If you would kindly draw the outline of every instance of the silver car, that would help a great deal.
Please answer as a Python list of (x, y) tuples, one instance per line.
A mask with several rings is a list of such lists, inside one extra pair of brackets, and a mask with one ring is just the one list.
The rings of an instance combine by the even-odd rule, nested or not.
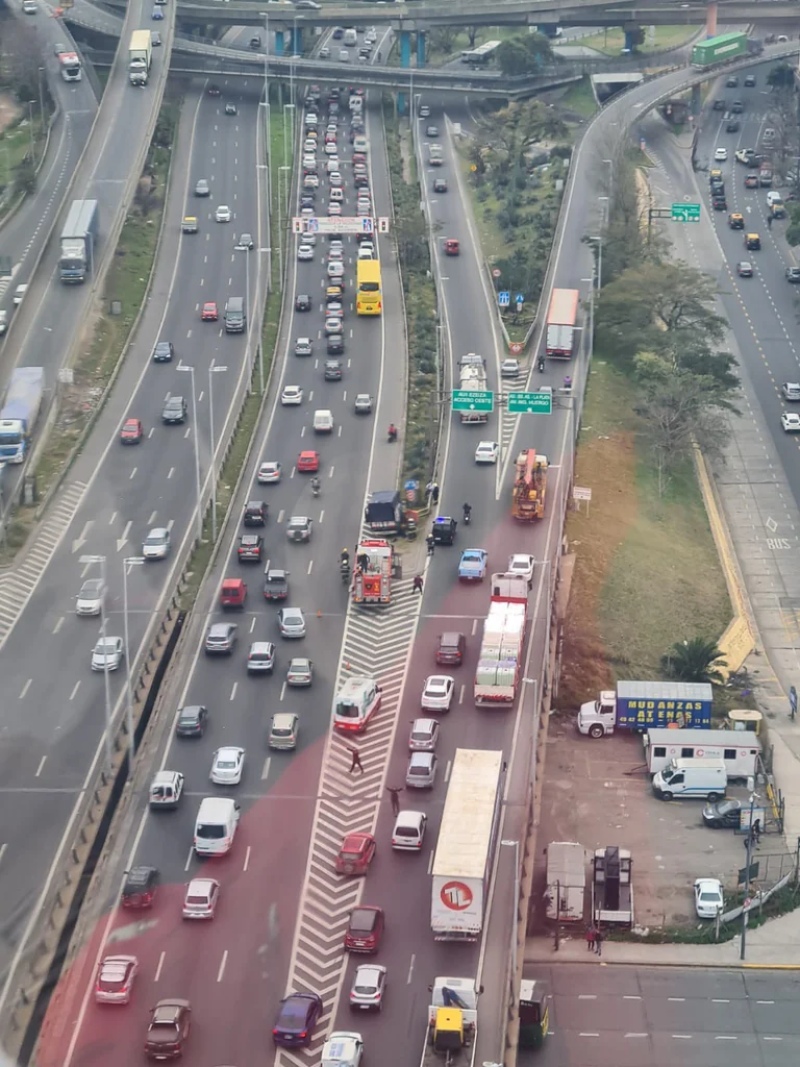
[(165, 528), (152, 528), (148, 534), (142, 546), (142, 554), (145, 559), (153, 560), (166, 558), (169, 553), (171, 545), (171, 538), (169, 529)]
[(111, 671), (119, 668), (123, 659), (124, 649), (122, 638), (112, 636), (99, 639), (92, 653), (91, 669), (95, 671)]
[(87, 579), (82, 585), (76, 600), (76, 613), (80, 616), (95, 616), (101, 614), (105, 593), (105, 588), (101, 579)]
[(283, 607), (278, 613), (278, 622), (281, 635), (285, 638), (290, 639), (297, 639), (305, 637), (306, 633), (306, 626), (303, 613), (300, 608), (290, 607)]
[(281, 750), (293, 750), (297, 744), (299, 725), (299, 717), (296, 713), (286, 712), (280, 712), (273, 714), (268, 739), (268, 745), (270, 749)]
[(437, 720), (430, 718), (418, 718), (413, 721), (409, 737), (409, 749), (413, 751), (434, 752), (438, 742), (440, 725)]
[(386, 982), (386, 967), (374, 964), (363, 964), (357, 968), (355, 974), (349, 998), (351, 1010), (381, 1011)]
[(438, 766), (438, 761), (435, 753), (428, 751), (413, 751), (410, 757), (407, 769), (405, 783), (407, 788), (413, 788), (430, 789), (434, 787)]

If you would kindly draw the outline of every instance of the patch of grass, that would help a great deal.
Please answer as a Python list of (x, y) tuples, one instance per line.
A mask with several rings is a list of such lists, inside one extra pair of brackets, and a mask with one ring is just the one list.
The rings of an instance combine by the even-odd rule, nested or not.
[(660, 660), (674, 642), (696, 636), (719, 639), (732, 616), (731, 605), (692, 465), (680, 470), (663, 498), (658, 497), (655, 472), (647, 452), (647, 428), (633, 412), (635, 392), (631, 382), (597, 353), (592, 365), (576, 462), (574, 484), (592, 488), (591, 506), (569, 513), (566, 532), (576, 562), (567, 614), (559, 696), (560, 707), (576, 706), (589, 695), (612, 684), (616, 678), (661, 679)]
[[(498, 27), (481, 27), (475, 37), (474, 45), (470, 44), (469, 34), (465, 31), (456, 33), (451, 42), (445, 36), (437, 36), (435, 31), (428, 33), (426, 65), (433, 67), (439, 67), (459, 58), (462, 52), (469, 49), (494, 40), (502, 41), (519, 36), (522, 31), (519, 26), (502, 26)], [(496, 64), (490, 64), (490, 68), (496, 70)], [(444, 48), (444, 43), (450, 47)]]
[(559, 100), (559, 106), (565, 110), (582, 116), (588, 119), (595, 115), (599, 108), (592, 89), (589, 77), (584, 77), (580, 82), (569, 87)]
[[(645, 58), (648, 53), (678, 48), (692, 39), (701, 27), (684, 26), (656, 26), (653, 37), (647, 29), (644, 43), (638, 49)], [(614, 27), (608, 28), (591, 36), (580, 39), (580, 45), (611, 56), (618, 56), (625, 45), (625, 36), (622, 29)]]

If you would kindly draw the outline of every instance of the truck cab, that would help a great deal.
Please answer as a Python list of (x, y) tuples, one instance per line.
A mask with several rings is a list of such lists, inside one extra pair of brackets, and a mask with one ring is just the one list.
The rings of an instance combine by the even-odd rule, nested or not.
[(578, 729), (580, 733), (596, 739), (613, 734), (616, 723), (616, 696), (613, 690), (601, 692), (599, 698), (593, 701), (585, 703), (581, 706), (578, 717)]

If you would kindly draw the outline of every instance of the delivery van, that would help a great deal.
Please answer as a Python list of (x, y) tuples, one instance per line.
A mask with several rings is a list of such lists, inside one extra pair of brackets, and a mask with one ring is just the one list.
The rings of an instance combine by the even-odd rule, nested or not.
[(344, 45), (350, 47), (356, 45), (358, 40), (356, 28), (349, 28), (345, 30), (343, 41)]
[(236, 296), (229, 298), (226, 304), (224, 317), (225, 329), (226, 333), (233, 333), (244, 332), (246, 325), (246, 317), (244, 307), (244, 298)]
[(199, 856), (219, 856), (227, 854), (231, 849), (238, 825), (240, 813), (240, 805), (230, 798), (222, 797), (207, 797), (202, 800), (199, 808), (194, 831), (194, 851)]
[(653, 777), (653, 790), (656, 797), (669, 802), (675, 797), (684, 798), (706, 799), (710, 802), (717, 801), (725, 795), (727, 788), (727, 774), (724, 762), (720, 759), (687, 759), (680, 758), (671, 760), (668, 766)]
[(645, 756), (649, 773), (653, 775), (669, 766), (673, 759), (699, 760), (721, 759), (725, 766), (729, 782), (738, 780), (744, 782), (757, 774), (760, 746), (754, 734), (739, 730), (683, 729), (655, 728), (648, 731), (643, 737)]

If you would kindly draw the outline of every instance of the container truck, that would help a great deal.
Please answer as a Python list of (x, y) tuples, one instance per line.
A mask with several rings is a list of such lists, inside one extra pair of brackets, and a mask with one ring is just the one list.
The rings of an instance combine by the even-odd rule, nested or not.
[(432, 869), (431, 926), (435, 941), (477, 942), (481, 934), (495, 855), (504, 781), (503, 756), (502, 751), (458, 749), (454, 759)]
[(478, 987), (475, 979), (459, 977), (436, 977), (431, 987), (426, 1034), (420, 1067), (473, 1067), (476, 1050), (477, 1022), (477, 1002), (482, 989)]
[(479, 707), (510, 707), (516, 698), (522, 669), (525, 638), (528, 588), (527, 578), (523, 575), (499, 573), (491, 576), (492, 595), (488, 614), (485, 620), (474, 685), (474, 704)]
[(99, 213), (97, 200), (76, 200), (72, 202), (60, 239), (60, 250), (59, 269), (61, 282), (69, 284), (82, 283), (91, 272), (94, 264), (95, 241), (97, 237)]
[(577, 726), (580, 733), (596, 739), (613, 733), (616, 728), (623, 728), (642, 733), (654, 727), (666, 727), (672, 725), (676, 728), (694, 729), (706, 729), (710, 728), (713, 698), (711, 685), (706, 683), (619, 681), (616, 690), (603, 691), (596, 700), (583, 704), (577, 717)]
[(586, 880), (586, 861), (585, 850), (581, 844), (573, 842), (551, 842), (547, 847), (547, 872), (546, 913), (548, 918), (556, 922), (579, 922), (583, 920)]
[(690, 63), (693, 67), (701, 69), (748, 54), (748, 41), (747, 34), (743, 32), (733, 32), (709, 38), (696, 44), (692, 50)]
[(129, 51), (129, 80), (131, 85), (142, 86), (147, 84), (151, 65), (152, 49), (151, 30), (137, 30), (132, 33)]
[(9, 463), (18, 464), (23, 462), (27, 453), (31, 435), (40, 411), (44, 393), (44, 369), (40, 367), (24, 367), (13, 370), (0, 415), (0, 461)]
[(595, 926), (620, 925), (632, 927), (634, 916), (633, 906), (632, 861), (630, 852), (617, 846), (610, 846), (595, 851), (593, 858), (592, 883), (592, 919)]
[(573, 354), (577, 329), (577, 322), (579, 303), (579, 290), (553, 289), (547, 317), (545, 347), (547, 356), (555, 358), (570, 358)]
[[(484, 358), (474, 352), (459, 358), (459, 389), (475, 393), (487, 393), (487, 378)], [(460, 415), (462, 423), (480, 424), (488, 422), (488, 412), (477, 410), (461, 410)]]
[(74, 52), (64, 52), (59, 55), (58, 59), (60, 71), (63, 80), (67, 82), (76, 82), (82, 80), (82, 69), (79, 56)]

